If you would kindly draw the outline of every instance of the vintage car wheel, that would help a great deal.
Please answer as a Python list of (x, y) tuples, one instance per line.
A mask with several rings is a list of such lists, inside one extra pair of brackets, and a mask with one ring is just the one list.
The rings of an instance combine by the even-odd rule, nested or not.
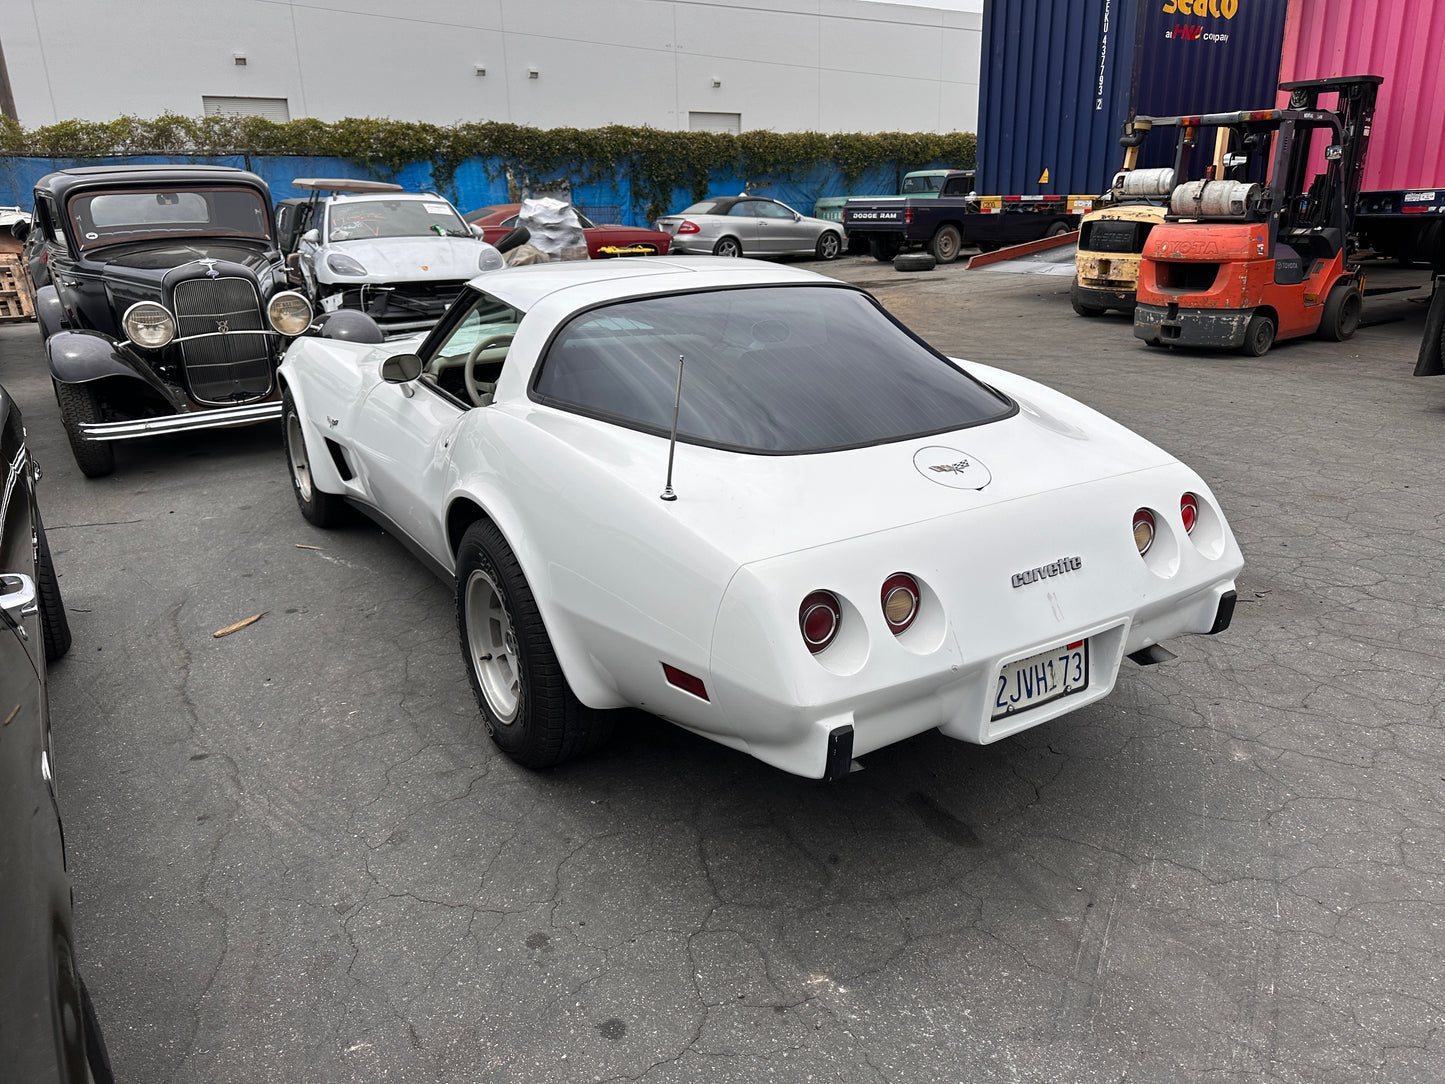
[(288, 390), (283, 395), (283, 437), (288, 467), (288, 472), (299, 509), (306, 520), (316, 526), (325, 528), (343, 522), (347, 516), (347, 506), (341, 497), (323, 492), (316, 487), (310, 469), (310, 458), (306, 447), (304, 434), (293, 398)]
[(741, 246), (737, 239), (729, 236), (721, 239), (715, 244), (712, 251), (714, 256), (731, 257), (739, 257), (743, 255)]
[(467, 672), (489, 735), (508, 757), (528, 768), (548, 768), (597, 747), (611, 734), (611, 715), (585, 708), (571, 691), (551, 644), (531, 590), (512, 551), (495, 525), (485, 519), (473, 524), (463, 536), (457, 555), (456, 612), (462, 650), (467, 660)]
[(842, 242), (837, 233), (829, 230), (821, 234), (816, 244), (815, 253), (818, 259), (825, 260), (832, 260), (837, 258), (842, 250)]
[(72, 637), (44, 527), (37, 521), (38, 535), (37, 588), (46, 661), (51, 664), (65, 655), (71, 647)]
[(55, 381), (54, 387), (61, 414), (61, 419), (77, 465), (86, 477), (97, 478), (111, 474), (114, 469), (114, 449), (109, 443), (88, 441), (81, 436), (80, 425), (100, 423), (102, 416), (99, 399), (91, 387), (85, 384), (65, 384)]

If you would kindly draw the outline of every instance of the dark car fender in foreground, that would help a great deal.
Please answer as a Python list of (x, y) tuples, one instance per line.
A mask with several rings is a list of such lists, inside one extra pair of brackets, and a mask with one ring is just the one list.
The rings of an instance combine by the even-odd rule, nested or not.
[(0, 452), (7, 475), (0, 504), (0, 962), (0, 1045), (4, 1080), (34, 1082), (112, 1081), (109, 1061), (93, 1008), (77, 967), (72, 920), (72, 901), (60, 816), (54, 788), (47, 692), (47, 665), (69, 649), (70, 633), (34, 492), (39, 471), (30, 458), (19, 411), (0, 388)]

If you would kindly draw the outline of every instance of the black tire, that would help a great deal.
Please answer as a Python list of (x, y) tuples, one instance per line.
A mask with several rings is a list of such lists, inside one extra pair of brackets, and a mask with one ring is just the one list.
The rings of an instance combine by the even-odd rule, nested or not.
[(976, 246), (981, 253), (988, 253), (997, 250), (1000, 246), (999, 242), (987, 241), (976, 241)]
[(481, 519), (466, 530), (457, 553), (456, 619), (468, 676), (489, 736), (507, 756), (522, 766), (535, 769), (551, 767), (597, 748), (611, 736), (613, 714), (585, 708), (571, 691), (551, 644), (533, 594), (511, 549), (494, 523)]
[(928, 250), (938, 265), (953, 263), (958, 257), (962, 244), (962, 236), (957, 226), (946, 224), (938, 229), (929, 243)]
[(1251, 357), (1260, 357), (1267, 353), (1274, 342), (1277, 330), (1276, 320), (1267, 313), (1256, 313), (1247, 326), (1244, 341), (1238, 352)]
[(1071, 305), (1076, 314), (1083, 317), (1092, 318), (1100, 317), (1107, 312), (1107, 308), (1086, 304), (1081, 300), (1077, 282), (1071, 285), (1070, 296)]
[(63, 426), (75, 460), (82, 473), (89, 478), (97, 478), (109, 475), (114, 471), (114, 449), (109, 443), (88, 441), (82, 438), (79, 426), (99, 423), (103, 417), (99, 399), (90, 384), (65, 384), (55, 380), (54, 386)]
[(1324, 305), (1318, 336), (1327, 340), (1341, 342), (1350, 339), (1358, 329), (1362, 310), (1362, 298), (1358, 287), (1353, 283), (1339, 283), (1330, 292)]
[(920, 253), (906, 253), (897, 255), (892, 262), (895, 270), (904, 272), (917, 271), (926, 271), (934, 269), (936, 261), (934, 256), (926, 252)]
[(742, 246), (736, 238), (729, 236), (719, 239), (713, 247), (712, 254), (716, 256), (734, 258), (743, 256)]
[(72, 643), (72, 636), (62, 598), (47, 537), (43, 525), (37, 520), (38, 546), (37, 587), (42, 633), (47, 663), (54, 663), (68, 652)]
[(830, 229), (820, 235), (815, 247), (815, 253), (818, 259), (825, 260), (834, 260), (842, 253), (843, 243), (839, 235)]
[(294, 400), (288, 388), (283, 394), (283, 447), (286, 457), (288, 473), (297, 504), (304, 518), (317, 527), (326, 528), (345, 522), (349, 515), (348, 507), (342, 497), (324, 492), (315, 486), (310, 467), (310, 457)]
[(1050, 227), (1044, 237), (1051, 238), (1060, 236), (1071, 231), (1069, 225), (1062, 222), (1057, 222)]
[(874, 259), (880, 262), (890, 262), (899, 254), (900, 244), (896, 236), (883, 234), (870, 238), (870, 252)]
[(863, 255), (868, 254), (870, 246), (869, 238), (865, 235), (860, 233), (849, 233), (846, 239), (846, 252), (850, 255)]

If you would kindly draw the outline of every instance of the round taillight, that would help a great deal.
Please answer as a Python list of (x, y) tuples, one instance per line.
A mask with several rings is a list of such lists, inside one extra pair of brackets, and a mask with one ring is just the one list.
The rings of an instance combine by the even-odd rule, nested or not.
[(1133, 536), (1140, 555), (1145, 555), (1151, 546), (1155, 535), (1155, 519), (1152, 513), (1147, 509), (1141, 508), (1136, 511), (1133, 518)]
[(1186, 493), (1181, 496), (1180, 507), (1182, 522), (1186, 533), (1192, 533), (1198, 518), (1198, 497), (1191, 493)]
[(912, 623), (918, 613), (920, 593), (916, 580), (908, 574), (896, 573), (886, 579), (881, 587), (880, 598), (885, 620), (890, 630), (896, 635), (902, 634)]
[(810, 652), (817, 654), (829, 646), (836, 637), (841, 620), (841, 608), (837, 598), (831, 592), (820, 590), (807, 595), (799, 608), (799, 620), (801, 633)]

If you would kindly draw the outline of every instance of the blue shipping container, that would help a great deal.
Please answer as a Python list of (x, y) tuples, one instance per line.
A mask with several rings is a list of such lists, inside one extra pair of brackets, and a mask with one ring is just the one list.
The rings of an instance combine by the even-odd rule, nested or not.
[[(1068, 194), (1104, 192), (1123, 159), (1118, 141), (1124, 122), (1134, 115), (1164, 116), (1274, 107), (1288, 0), (985, 0), (978, 140), (979, 192), (986, 194)], [(1143, 164), (1169, 164), (1166, 137), (1145, 145)]]

